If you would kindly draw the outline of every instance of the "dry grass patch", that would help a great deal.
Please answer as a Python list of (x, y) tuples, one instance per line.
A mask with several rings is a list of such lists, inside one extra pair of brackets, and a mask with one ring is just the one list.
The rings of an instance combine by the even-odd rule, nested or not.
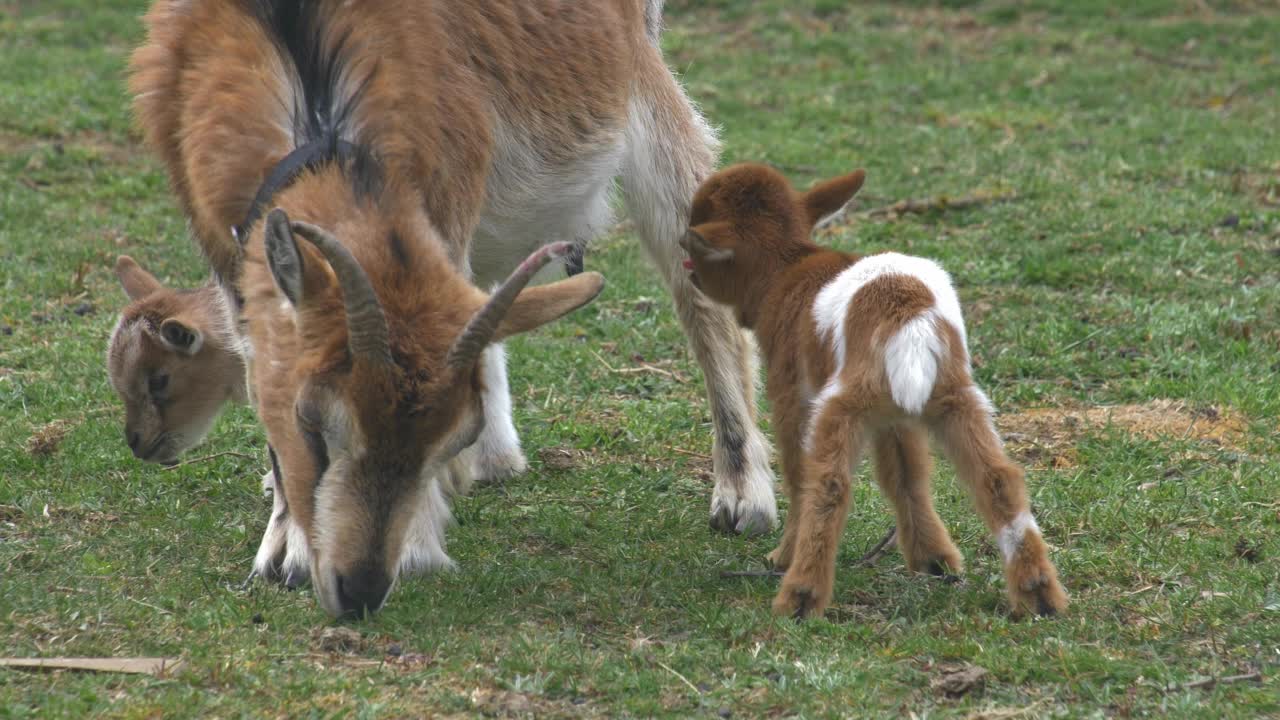
[(1181, 401), (1158, 399), (1146, 403), (1084, 408), (1040, 408), (998, 415), (996, 424), (1011, 453), (1024, 463), (1041, 467), (1070, 468), (1077, 464), (1076, 441), (1088, 433), (1109, 428), (1117, 428), (1130, 435), (1147, 440), (1191, 440), (1230, 450), (1240, 450), (1248, 435), (1247, 419), (1235, 410), (1213, 406), (1193, 406)]

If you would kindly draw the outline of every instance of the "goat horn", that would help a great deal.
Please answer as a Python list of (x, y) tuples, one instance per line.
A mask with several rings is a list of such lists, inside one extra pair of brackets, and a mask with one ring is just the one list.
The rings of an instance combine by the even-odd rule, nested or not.
[(292, 229), (319, 249), (335, 272), (342, 290), (348, 330), (348, 346), (353, 356), (374, 360), (379, 363), (391, 363), (388, 327), (384, 313), (366, 273), (348, 249), (332, 235), (319, 227), (295, 220), (291, 225)]
[(558, 242), (544, 246), (525, 259), (500, 287), (496, 289), (482, 308), (474, 314), (454, 343), (450, 351), (448, 365), (455, 370), (469, 368), (492, 340), (506, 314), (531, 278), (552, 259), (566, 256), (574, 245), (569, 242)]

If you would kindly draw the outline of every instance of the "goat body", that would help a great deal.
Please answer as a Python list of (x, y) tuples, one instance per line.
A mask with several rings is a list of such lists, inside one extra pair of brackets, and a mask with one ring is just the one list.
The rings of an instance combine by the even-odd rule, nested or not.
[(774, 565), (787, 571), (774, 605), (777, 612), (802, 616), (822, 612), (831, 599), (836, 550), (848, 510), (850, 476), (868, 445), (874, 453), (877, 482), (896, 510), (899, 546), (910, 569), (950, 577), (961, 572), (962, 559), (932, 505), (927, 431), (937, 436), (1001, 549), (1013, 612), (1051, 614), (1064, 608), (1067, 601), (1028, 503), (1023, 472), (1006, 457), (991, 420), (992, 404), (973, 381), (959, 300), (946, 272), (931, 260), (892, 253), (861, 256), (820, 248), (808, 239), (816, 222), (840, 209), (863, 184), (862, 170), (818, 185), (807, 194), (795, 193), (777, 171), (759, 165), (740, 165), (716, 173), (696, 193), (686, 245), (695, 282), (710, 296), (733, 307), (741, 323), (756, 331), (767, 366), (767, 383), (791, 506), (780, 545), (769, 557)]
[[(475, 286), (492, 287), (525, 257), (554, 239), (579, 245), (607, 226), (611, 180), (619, 175), (627, 205), (650, 254), (666, 278), (707, 380), (716, 433), (712, 524), (725, 529), (762, 532), (777, 518), (766, 446), (752, 419), (750, 343), (725, 311), (695, 291), (680, 270), (678, 243), (693, 191), (714, 165), (715, 140), (663, 63), (657, 44), (661, 2), (634, 0), (500, 2), (229, 0), (159, 0), (147, 15), (148, 39), (132, 58), (130, 85), (144, 139), (163, 160), (198, 242), (228, 296), (243, 303), (235, 318), (248, 340), (249, 385), (281, 470), (276, 505), (254, 568), (268, 577), (312, 577), (324, 607), (335, 613), (377, 609), (400, 571), (449, 565), (442, 546), (446, 496), (477, 471), (518, 471), (524, 463), (513, 428), (500, 339), (569, 312), (599, 291), (599, 276), (587, 274), (513, 295), (502, 288), (490, 299)], [(534, 265), (571, 262), (573, 246), (560, 247), (519, 270), (506, 287), (522, 287)], [(308, 156), (282, 180), (279, 171), (302, 148)], [(280, 212), (250, 211), (261, 203)]]

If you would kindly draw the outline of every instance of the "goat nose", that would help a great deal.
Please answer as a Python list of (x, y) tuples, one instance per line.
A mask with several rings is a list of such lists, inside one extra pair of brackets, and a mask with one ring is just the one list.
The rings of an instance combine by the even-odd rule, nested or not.
[(137, 453), (141, 438), (139, 433), (126, 429), (125, 433), (129, 448), (136, 454)]
[(363, 570), (347, 575), (338, 575), (336, 579), (337, 596), (344, 614), (360, 618), (374, 613), (381, 608), (391, 587), (392, 581), (387, 575), (379, 570)]

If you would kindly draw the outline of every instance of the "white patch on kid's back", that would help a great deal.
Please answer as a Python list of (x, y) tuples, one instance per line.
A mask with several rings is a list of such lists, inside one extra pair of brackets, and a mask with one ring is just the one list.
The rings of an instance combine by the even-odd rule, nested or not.
[[(884, 253), (863, 258), (843, 271), (819, 291), (814, 303), (813, 314), (819, 337), (831, 346), (836, 366), (833, 378), (838, 377), (843, 369), (847, 352), (846, 325), (853, 299), (862, 288), (883, 277), (895, 275), (911, 277), (923, 283), (931, 292), (935, 301), (935, 307), (908, 322), (885, 344), (886, 372), (894, 400), (904, 411), (919, 414), (931, 395), (939, 364), (946, 348), (937, 324), (940, 319), (955, 328), (967, 352), (967, 339), (958, 297), (945, 270), (932, 260), (895, 253)], [(815, 399), (815, 412), (819, 405)]]

